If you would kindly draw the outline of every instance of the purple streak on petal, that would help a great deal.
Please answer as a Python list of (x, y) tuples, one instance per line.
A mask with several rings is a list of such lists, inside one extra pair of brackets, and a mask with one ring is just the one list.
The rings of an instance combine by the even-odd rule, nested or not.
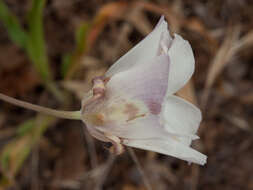
[(134, 67), (128, 70), (117, 74), (111, 77), (111, 80), (106, 84), (107, 92), (107, 96), (109, 99), (109, 101), (115, 101), (118, 99), (122, 99), (122, 96), (142, 101), (148, 106), (152, 114), (156, 114), (160, 113), (160, 108), (165, 96), (167, 89), (169, 70), (169, 57), (165, 54), (156, 57), (145, 64)]
[(161, 111), (161, 104), (158, 104), (160, 103), (150, 101), (148, 104), (148, 108), (149, 107), (151, 113), (155, 115), (159, 114)]

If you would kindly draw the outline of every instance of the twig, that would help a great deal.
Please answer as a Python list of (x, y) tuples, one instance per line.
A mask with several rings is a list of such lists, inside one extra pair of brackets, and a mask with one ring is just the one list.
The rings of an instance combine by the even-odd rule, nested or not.
[(86, 141), (88, 146), (87, 149), (90, 159), (90, 161), (92, 169), (96, 168), (98, 166), (98, 162), (97, 155), (94, 142), (93, 138), (91, 138), (90, 134), (86, 131), (85, 130), (83, 125), (82, 127), (82, 131), (84, 135), (84, 137)]
[(32, 153), (31, 170), (32, 174), (31, 187), (32, 187), (31, 189), (35, 190), (39, 190), (39, 181), (38, 172), (39, 156), (39, 148), (37, 144), (34, 148), (34, 151)]
[(105, 163), (102, 164), (97, 166), (97, 167), (85, 173), (77, 179), (83, 183), (83, 182), (89, 179), (94, 179), (96, 183), (94, 189), (95, 190), (101, 190), (103, 185), (104, 184), (110, 170), (114, 162), (117, 157), (115, 155), (111, 154), (110, 155), (110, 156)]
[(105, 183), (106, 180), (110, 170), (113, 164), (116, 157), (117, 156), (115, 156), (112, 154), (110, 154), (110, 156), (107, 161), (104, 169), (102, 173), (102, 176), (101, 174), (96, 182), (96, 185), (94, 189), (97, 190), (101, 190), (104, 188), (102, 188), (104, 183)]
[(145, 186), (146, 186), (147, 190), (152, 190), (152, 188), (151, 184), (150, 184), (146, 174), (145, 173), (141, 165), (140, 164), (138, 159), (133, 149), (129, 147), (127, 147), (127, 149), (130, 155), (137, 167), (137, 168), (139, 171), (141, 175)]

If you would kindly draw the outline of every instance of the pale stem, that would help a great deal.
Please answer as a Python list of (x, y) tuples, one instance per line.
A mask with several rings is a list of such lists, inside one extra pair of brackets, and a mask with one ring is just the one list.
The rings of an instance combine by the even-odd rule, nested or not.
[(64, 111), (56, 110), (49, 108), (44, 107), (19, 100), (16, 99), (5, 95), (1, 93), (0, 94), (0, 99), (4, 101), (15, 105), (18, 106), (28, 109), (38, 112), (48, 115), (54, 116), (60, 118), (76, 120), (81, 120), (81, 111)]

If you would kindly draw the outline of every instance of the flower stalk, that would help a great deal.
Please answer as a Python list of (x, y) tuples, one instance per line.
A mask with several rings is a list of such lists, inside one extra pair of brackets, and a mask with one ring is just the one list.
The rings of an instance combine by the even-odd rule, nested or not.
[(57, 110), (49, 108), (44, 107), (42, 106), (36, 105), (26, 102), (19, 100), (16, 99), (5, 95), (1, 93), (0, 94), (0, 99), (4, 101), (15, 105), (21, 107), (32, 110), (38, 112), (42, 113), (43, 114), (54, 116), (59, 118), (75, 120), (80, 120), (81, 118), (81, 112), (79, 111), (65, 111)]

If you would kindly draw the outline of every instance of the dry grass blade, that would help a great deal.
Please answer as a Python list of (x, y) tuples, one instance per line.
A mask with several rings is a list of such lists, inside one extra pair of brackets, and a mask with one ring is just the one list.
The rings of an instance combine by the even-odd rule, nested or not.
[(100, 165), (99, 165), (95, 168), (85, 173), (77, 179), (79, 180), (77, 181), (81, 181), (81, 183), (86, 183), (88, 179), (89, 180), (94, 180), (95, 184), (93, 188), (95, 190), (99, 190), (103, 189), (103, 186), (106, 181), (107, 178), (117, 157), (115, 155), (111, 154), (110, 154), (106, 162)]
[(137, 168), (139, 171), (141, 175), (145, 186), (146, 186), (147, 190), (152, 190), (152, 187), (148, 179), (146, 174), (143, 169), (133, 149), (129, 147), (127, 147), (127, 149), (130, 155), (137, 167)]
[(210, 50), (213, 51), (215, 50), (217, 46), (217, 42), (215, 38), (213, 38), (209, 31), (205, 26), (201, 20), (196, 17), (192, 17), (188, 18), (184, 16), (183, 12), (182, 1), (176, 1), (170, 6), (164, 6), (159, 5), (149, 2), (139, 1), (135, 1), (135, 6), (148, 11), (159, 14), (160, 15), (164, 15), (169, 24), (169, 28), (171, 32), (180, 32), (181, 28), (185, 28), (191, 31), (196, 32), (202, 36), (210, 45), (209, 46)]
[(143, 11), (140, 10), (143, 8), (136, 6), (138, 7), (136, 7), (130, 12), (132, 13), (128, 15), (126, 19), (136, 27), (138, 31), (140, 31), (143, 35), (147, 35), (151, 32), (153, 27), (152, 26), (148, 20), (146, 16), (145, 16)]
[(87, 89), (87, 87), (86, 89), (83, 81), (79, 81), (67, 80), (69, 81), (64, 81), (60, 84), (67, 90), (68, 90), (76, 95), (78, 99), (79, 97), (80, 101), (83, 97)]
[(135, 2), (135, 6), (137, 6), (143, 8), (143, 9), (151, 12), (156, 13), (160, 15), (164, 15), (168, 21), (170, 26), (170, 30), (174, 32), (175, 32), (179, 31), (183, 23), (184, 19), (182, 15), (178, 12), (178, 8), (177, 6), (173, 7), (175, 8), (166, 6), (161, 6), (154, 4), (150, 2), (138, 1)]
[(106, 167), (104, 168), (103, 175), (99, 175), (101, 176), (97, 179), (96, 183), (96, 187), (93, 189), (98, 190), (102, 190), (103, 188), (103, 184), (105, 183), (110, 171), (112, 167), (116, 157), (114, 155), (110, 155), (106, 163)]
[(240, 30), (238, 26), (236, 26), (234, 27), (229, 29), (225, 39), (224, 41), (217, 52), (215, 57), (214, 57), (208, 70), (207, 77), (205, 85), (205, 87), (202, 99), (202, 106), (205, 107), (210, 93), (210, 90), (215, 81), (218, 76), (222, 72), (229, 62), (230, 60), (233, 56), (235, 52), (233, 49), (233, 47), (237, 40), (239, 35)]
[(74, 56), (74, 66), (72, 66), (72, 68), (68, 70), (66, 75), (65, 80), (70, 80), (74, 74), (78, 69), (80, 65), (80, 63), (84, 56), (87, 55), (92, 48), (99, 35), (103, 30), (106, 25), (107, 24), (111, 21), (124, 17), (126, 13), (126, 11), (128, 7), (128, 3), (126, 2), (121, 1), (119, 2), (112, 2), (105, 5), (101, 8), (99, 10), (96, 15), (94, 19), (88, 27), (87, 30), (87, 36), (85, 33), (85, 41), (83, 41), (84, 45), (85, 48), (79, 52)]
[(233, 51), (233, 53), (240, 51), (244, 49), (246, 49), (253, 45), (253, 30), (249, 32), (243, 37), (238, 41), (239, 42), (235, 44), (232, 49)]
[(84, 130), (84, 127), (82, 127), (83, 131), (84, 136), (85, 134), (85, 139), (87, 143), (88, 147), (87, 148), (88, 154), (89, 152), (90, 161), (92, 169), (96, 168), (98, 165), (98, 161), (97, 154), (95, 146), (95, 143), (93, 137), (90, 136), (86, 130)]
[(243, 118), (230, 113), (228, 114), (224, 113), (223, 116), (225, 118), (233, 125), (245, 131), (250, 131), (251, 129), (250, 125), (249, 124), (246, 120), (246, 119)]
[(240, 101), (244, 104), (253, 104), (253, 92), (249, 92), (251, 93), (248, 93), (240, 97)]
[(96, 15), (95, 19), (94, 20), (93, 25), (89, 33), (89, 35), (87, 41), (87, 45), (89, 48), (93, 46), (98, 36), (101, 32), (106, 24), (114, 19), (120, 18), (125, 14), (128, 7), (128, 3), (126, 2), (113, 2), (107, 4), (100, 9)]
[(189, 18), (184, 20), (183, 26), (189, 30), (193, 32), (195, 32), (199, 34), (203, 37), (204, 40), (206, 40), (208, 45), (207, 46), (211, 53), (215, 53), (216, 49), (217, 49), (218, 45), (216, 38), (211, 33), (205, 26), (199, 18), (195, 17), (191, 18)]

